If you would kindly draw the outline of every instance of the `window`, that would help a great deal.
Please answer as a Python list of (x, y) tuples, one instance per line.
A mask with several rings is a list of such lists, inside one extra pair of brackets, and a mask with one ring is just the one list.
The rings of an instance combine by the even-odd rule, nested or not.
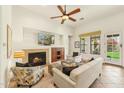
[(118, 34), (114, 34), (110, 35), (107, 35), (107, 58), (110, 58), (112, 60), (116, 60), (117, 62), (120, 58), (120, 35)]
[(91, 36), (90, 39), (90, 53), (93, 54), (100, 54), (100, 36)]
[(86, 43), (85, 38), (80, 37), (80, 51), (81, 53), (85, 53), (85, 49)]
[(96, 32), (92, 32), (84, 33), (79, 35), (80, 39), (80, 52), (83, 53), (87, 53), (90, 54), (88, 53), (93, 54), (98, 54), (99, 56), (100, 52), (100, 46), (101, 48), (100, 39), (101, 31), (94, 31)]

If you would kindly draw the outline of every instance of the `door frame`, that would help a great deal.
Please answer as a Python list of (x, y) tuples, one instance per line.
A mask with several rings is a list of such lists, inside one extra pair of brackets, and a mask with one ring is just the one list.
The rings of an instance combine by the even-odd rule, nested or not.
[(123, 49), (124, 48), (120, 47), (120, 58), (119, 63), (115, 62), (116, 61), (110, 60), (108, 62), (107, 57), (107, 35), (119, 34), (120, 38), (120, 44), (119, 42), (120, 45), (123, 44), (122, 33), (123, 32), (119, 32), (115, 31), (117, 32), (113, 32), (107, 33), (105, 35), (105, 57), (106, 63), (110, 63), (111, 64), (123, 66), (123, 59), (122, 54), (123, 56), (122, 52), (123, 54)]

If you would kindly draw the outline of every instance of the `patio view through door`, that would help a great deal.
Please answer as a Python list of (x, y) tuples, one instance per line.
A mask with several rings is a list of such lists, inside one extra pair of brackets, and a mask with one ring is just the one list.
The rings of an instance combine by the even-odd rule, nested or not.
[(110, 63), (118, 65), (119, 65), (123, 64), (121, 62), (121, 52), (122, 54), (121, 50), (122, 46), (121, 41), (121, 35), (119, 33), (116, 33), (107, 35), (106, 36), (107, 41), (106, 39), (107, 43), (106, 41), (107, 44), (107, 53), (106, 51), (107, 62)]

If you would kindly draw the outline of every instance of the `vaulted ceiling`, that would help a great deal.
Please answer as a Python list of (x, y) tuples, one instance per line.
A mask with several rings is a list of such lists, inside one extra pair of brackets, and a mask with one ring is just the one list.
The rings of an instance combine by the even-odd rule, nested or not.
[[(89, 21), (93, 21), (101, 18), (110, 16), (118, 13), (124, 11), (124, 6), (116, 5), (67, 5), (67, 12), (71, 12), (70, 11), (75, 9), (76, 8), (80, 8), (81, 10), (81, 12), (76, 14), (72, 15), (73, 18), (77, 19), (77, 22), (73, 22), (69, 20), (68, 20), (63, 24), (66, 25), (72, 26), (74, 27), (82, 23), (88, 22)], [(31, 11), (44, 16), (46, 17), (46, 19), (56, 22), (59, 24), (60, 24), (61, 20), (62, 19), (50, 19), (50, 17), (55, 16), (61, 15), (61, 13), (56, 6), (57, 5), (25, 5), (21, 6), (21, 7), (31, 10)], [(83, 16), (84, 20), (80, 20), (80, 18), (82, 18)]]

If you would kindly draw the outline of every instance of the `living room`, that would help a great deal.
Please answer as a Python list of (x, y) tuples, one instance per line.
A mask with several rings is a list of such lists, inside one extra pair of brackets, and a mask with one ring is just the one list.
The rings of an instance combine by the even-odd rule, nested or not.
[[(110, 75), (107, 77), (108, 81), (103, 80), (104, 74), (108, 73), (104, 71), (110, 71), (115, 77), (120, 76), (124, 74), (117, 75), (117, 73), (122, 73), (123, 71), (124, 61), (123, 56), (124, 50), (122, 45), (124, 44), (124, 40), (122, 36), (124, 35), (123, 30), (123, 23), (124, 17), (123, 9), (124, 11), (124, 6), (114, 5), (84, 5), (86, 6), (80, 5), (68, 5), (64, 6), (58, 5), (46, 5), (48, 6), (40, 5), (32, 5), (30, 6), (26, 5), (18, 6), (20, 5), (13, 6), (0, 6), (1, 13), (0, 11), (1, 19), (0, 17), (1, 30), (0, 34), (1, 36), (0, 41), (1, 39), (0, 47), (1, 51), (0, 60), (1, 58), (0, 68), (1, 72), (0, 73), (1, 77), (0, 78), (0, 86), (3, 87), (34, 87), (55, 87), (69, 87), (97, 87), (95, 88), (102, 87), (119, 87), (123, 88), (123, 77), (118, 77), (120, 81), (110, 83), (109, 81), (113, 81)], [(78, 62), (82, 60), (82, 56), (84, 61), (88, 60), (89, 63), (86, 62), (87, 64), (92, 66), (94, 62), (95, 67), (93, 72), (89, 70), (86, 75), (83, 81), (86, 81), (85, 85), (80, 84), (76, 84), (74, 78), (70, 74), (75, 75), (77, 69), (81, 71), (78, 67), (83, 63)], [(20, 84), (16, 79), (20, 81), (23, 79), (18, 76), (19, 72), (14, 72), (17, 70), (13, 67), (21, 68), (21, 71), (25, 67), (38, 71), (38, 78), (32, 76), (27, 78), (26, 83)], [(79, 11), (75, 15), (71, 15), (71, 17), (76, 18), (76, 23), (69, 19), (66, 19), (63, 24), (60, 18), (54, 20), (49, 17), (52, 17), (62, 15), (60, 10), (60, 6), (63, 10), (66, 9), (67, 13), (76, 9)], [(61, 68), (61, 64), (67, 66), (66, 61), (78, 61), (76, 62), (69, 62), (74, 68), (71, 72), (67, 73), (67, 69), (64, 68), (65, 74), (60, 74), (57, 68)], [(58, 75), (62, 76), (62, 77), (67, 79), (66, 82), (64, 79), (59, 80), (64, 83), (62, 84), (58, 81), (59, 77)], [(46, 62), (42, 64), (44, 65), (39, 67), (41, 64), (33, 64), (41, 61)], [(88, 81), (85, 80), (91, 75), (88, 73), (94, 73)], [(32, 80), (32, 77), (35, 83), (31, 84), (30, 80)], [(98, 78), (103, 78), (99, 80), (95, 81)], [(102, 70), (101, 64), (104, 64)], [(69, 78), (68, 74), (70, 75), (71, 79)], [(29, 71), (30, 73), (34, 72)], [(67, 74), (67, 77), (64, 75)], [(70, 82), (69, 85), (67, 82)], [(88, 70), (88, 66), (84, 66), (87, 67)], [(116, 74), (112, 72), (116, 72)], [(42, 38), (45, 37), (46, 39)], [(117, 71), (113, 70), (116, 69)], [(99, 82), (96, 84), (94, 83)], [(45, 55), (42, 54), (45, 53)], [(116, 86), (113, 85), (116, 84)]]

